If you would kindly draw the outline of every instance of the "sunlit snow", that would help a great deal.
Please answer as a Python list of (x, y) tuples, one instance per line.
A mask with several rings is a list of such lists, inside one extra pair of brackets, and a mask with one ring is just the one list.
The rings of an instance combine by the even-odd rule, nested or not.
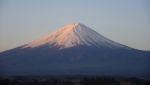
[(82, 24), (78, 23), (72, 23), (74, 24), (70, 24), (66, 25), (58, 30), (58, 31), (51, 33), (48, 35), (30, 43), (24, 46), (23, 48), (30, 47), (36, 47), (46, 44), (58, 46), (61, 48), (68, 48), (73, 47), (79, 45), (98, 46), (104, 46), (112, 48), (121, 47), (126, 47), (122, 45), (114, 42), (104, 37), (95, 31), (88, 27)]

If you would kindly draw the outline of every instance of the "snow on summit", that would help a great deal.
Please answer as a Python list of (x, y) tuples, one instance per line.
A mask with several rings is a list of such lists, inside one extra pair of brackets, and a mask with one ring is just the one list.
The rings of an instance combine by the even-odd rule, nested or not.
[(70, 24), (66, 25), (58, 30), (54, 32), (53, 32), (46, 36), (41, 38), (42, 39), (36, 40), (30, 43), (25, 45), (25, 46), (22, 47), (24, 48), (29, 47), (34, 48), (32, 47), (36, 47), (47, 44), (56, 46), (60, 48), (60, 49), (64, 48), (68, 48), (80, 45), (93, 46), (104, 46), (112, 48), (120, 47), (124, 47), (123, 45), (116, 43), (106, 38), (99, 34), (95, 31), (88, 27), (82, 24), (78, 23), (72, 23), (74, 24)]

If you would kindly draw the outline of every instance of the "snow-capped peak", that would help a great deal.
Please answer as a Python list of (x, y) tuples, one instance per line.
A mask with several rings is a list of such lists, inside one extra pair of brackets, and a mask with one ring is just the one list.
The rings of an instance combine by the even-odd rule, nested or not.
[(88, 27), (82, 24), (78, 23), (72, 23), (74, 24), (70, 24), (66, 25), (58, 30), (58, 31), (51, 33), (48, 35), (38, 40), (32, 42), (24, 46), (24, 48), (29, 47), (36, 47), (47, 44), (56, 46), (60, 48), (60, 49), (64, 48), (68, 48), (80, 45), (95, 46), (104, 46), (112, 48), (117, 47), (122, 47), (123, 45), (116, 43), (106, 38), (99, 34), (95, 31)]

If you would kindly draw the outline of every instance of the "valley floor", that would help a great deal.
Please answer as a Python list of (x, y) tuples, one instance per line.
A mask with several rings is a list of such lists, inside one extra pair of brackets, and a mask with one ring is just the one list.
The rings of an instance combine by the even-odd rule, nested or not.
[(120, 78), (104, 77), (86, 77), (78, 78), (80, 77), (76, 78), (72, 77), (66, 78), (67, 77), (63, 78), (62, 77), (60, 78), (38, 78), (40, 79), (36, 78), (30, 79), (31, 78), (27, 79), (29, 78), (23, 78), (19, 77), (21, 78), (9, 78), (11, 79), (5, 78), (0, 78), (0, 85), (150, 85), (150, 79), (146, 79), (130, 78)]

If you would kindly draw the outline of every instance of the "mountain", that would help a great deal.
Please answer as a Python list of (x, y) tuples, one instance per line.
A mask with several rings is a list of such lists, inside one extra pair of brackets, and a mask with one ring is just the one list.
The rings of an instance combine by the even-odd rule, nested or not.
[(138, 50), (118, 43), (111, 40), (101, 35), (95, 31), (88, 27), (82, 24), (78, 23), (74, 23), (72, 24), (68, 24), (61, 28), (57, 31), (51, 33), (46, 36), (19, 47), (5, 51), (0, 53), (0, 69), (1, 67), (0, 74), (2, 76), (15, 76), (36, 75), (86, 75), (117, 76), (121, 76), (142, 77), (150, 77), (150, 52)]

